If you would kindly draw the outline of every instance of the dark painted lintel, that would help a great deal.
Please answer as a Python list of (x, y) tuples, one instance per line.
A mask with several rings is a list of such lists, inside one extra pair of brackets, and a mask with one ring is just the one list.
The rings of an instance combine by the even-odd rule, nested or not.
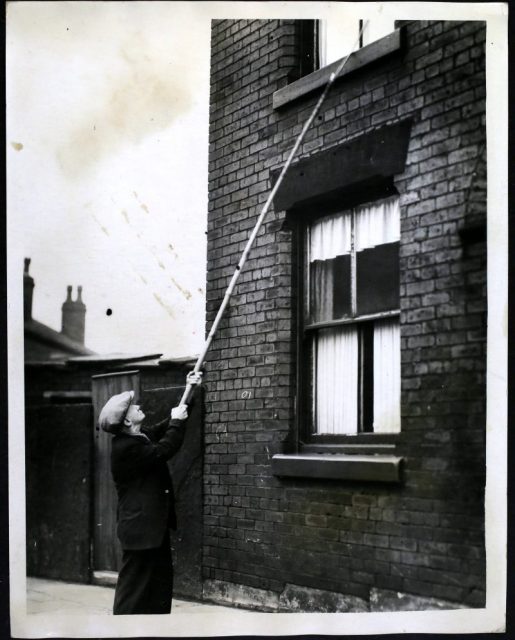
[[(329, 197), (336, 198), (343, 204), (355, 192), (365, 195), (370, 194), (377, 188), (386, 191), (391, 185), (392, 177), (404, 171), (412, 123), (411, 118), (379, 128), (301, 160), (291, 166), (275, 195), (274, 206), (276, 210), (291, 211), (295, 209), (299, 210)], [(271, 173), (274, 183), (278, 178), (280, 170)]]

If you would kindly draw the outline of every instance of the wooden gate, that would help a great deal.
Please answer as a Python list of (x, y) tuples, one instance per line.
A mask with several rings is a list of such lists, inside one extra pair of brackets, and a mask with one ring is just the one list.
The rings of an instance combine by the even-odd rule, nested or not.
[(102, 408), (110, 397), (123, 391), (134, 390), (136, 402), (140, 395), (140, 380), (138, 371), (128, 371), (119, 373), (114, 373), (92, 376), (92, 397), (94, 413), (94, 469), (93, 478), (94, 482), (93, 495), (93, 548), (92, 552), (93, 582), (100, 583), (111, 583), (116, 580), (116, 576), (121, 564), (121, 549), (116, 534), (116, 520), (117, 498), (110, 468), (111, 440), (113, 436), (101, 430), (98, 426), (98, 418)]

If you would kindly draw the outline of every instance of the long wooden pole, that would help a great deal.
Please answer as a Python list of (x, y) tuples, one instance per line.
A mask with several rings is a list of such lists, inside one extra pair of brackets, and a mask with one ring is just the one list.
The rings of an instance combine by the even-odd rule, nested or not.
[[(330, 89), (344, 67), (351, 55), (352, 51), (342, 59), (335, 71), (331, 74), (327, 83), (312, 112), (299, 135), (284, 165), (278, 178), (263, 207), (239, 261), (223, 299), (212, 326), (194, 368), (193, 372), (198, 373), (202, 367), (208, 350), (231, 297), (237, 281), (247, 259), (249, 253), (266, 215), (283, 180), (308, 130), (321, 107)], [(187, 384), (179, 404), (186, 404), (192, 390), (192, 385)], [(353, 48), (359, 43), (367, 21), (364, 21), (360, 28), (358, 37)]]

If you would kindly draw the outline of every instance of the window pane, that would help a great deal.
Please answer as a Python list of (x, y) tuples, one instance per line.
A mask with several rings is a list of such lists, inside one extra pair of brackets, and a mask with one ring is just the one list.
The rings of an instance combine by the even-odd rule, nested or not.
[(363, 33), (363, 47), (385, 36), (394, 31), (395, 27), (395, 20), (387, 16), (382, 16), (384, 17), (370, 19), (365, 26)]
[(351, 252), (351, 213), (349, 212), (321, 218), (310, 225), (309, 240), (309, 261), (331, 259), (339, 255), (344, 255)]
[(359, 391), (360, 413), (359, 430), (365, 432), (373, 432), (374, 388), (374, 322), (363, 322), (358, 325), (360, 337), (360, 350)]
[(315, 338), (315, 362), (314, 373), (316, 382), (315, 404), (316, 434), (351, 434), (357, 432), (358, 364), (358, 333), (356, 327), (341, 327), (333, 329), (325, 329), (319, 332)]
[(359, 20), (355, 19), (350, 19), (346, 15), (339, 17), (335, 16), (329, 20), (325, 20), (321, 21), (320, 30), (320, 58), (321, 66), (327, 65), (349, 54), (353, 50), (358, 48), (359, 44), (357, 41), (359, 33)]
[(311, 322), (322, 322), (345, 317), (351, 314), (350, 262), (350, 255), (336, 257), (331, 260), (316, 260), (310, 264), (310, 296)]
[(362, 315), (384, 311), (399, 309), (399, 242), (394, 242), (357, 252), (356, 259), (357, 283), (357, 315)]
[(357, 314), (361, 315), (396, 309), (399, 307), (399, 257), (400, 219), (398, 197), (395, 196), (376, 203), (362, 205), (356, 210), (355, 227), (356, 269), (356, 290)]
[(310, 226), (309, 237), (310, 283), (309, 281), (310, 322), (320, 322), (343, 318), (351, 314), (351, 279), (350, 274), (351, 228), (351, 213), (340, 213), (332, 216), (327, 216), (316, 221)]
[(356, 209), (355, 247), (357, 251), (383, 244), (395, 242), (400, 240), (400, 213), (398, 196), (394, 196), (381, 201), (362, 205)]
[(374, 344), (373, 348), (374, 356), (374, 432), (381, 433), (400, 432), (400, 338), (399, 321), (396, 319), (377, 322), (374, 325)]
[[(321, 20), (319, 26), (320, 40), (319, 45), (321, 66), (325, 66), (346, 56), (354, 50), (359, 48), (358, 38), (360, 31), (360, 20), (335, 11), (333, 15), (329, 20)], [(362, 42), (364, 46), (387, 35), (395, 30), (394, 19), (389, 16), (367, 18), (362, 34)]]

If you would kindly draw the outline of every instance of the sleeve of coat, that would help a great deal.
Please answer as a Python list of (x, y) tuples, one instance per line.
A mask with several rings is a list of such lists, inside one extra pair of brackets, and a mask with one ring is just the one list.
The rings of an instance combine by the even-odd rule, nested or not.
[(155, 424), (148, 426), (142, 426), (142, 432), (148, 435), (152, 440), (157, 441), (161, 439), (165, 433), (168, 427), (170, 422), (170, 418), (168, 417), (163, 420)]
[(144, 471), (152, 467), (159, 461), (165, 461), (171, 458), (180, 448), (184, 439), (185, 429), (185, 421), (177, 420), (170, 420), (167, 428), (163, 436), (156, 442), (144, 442), (139, 438), (134, 438), (133, 444), (125, 450), (124, 455), (123, 465), (126, 469), (135, 472)]

